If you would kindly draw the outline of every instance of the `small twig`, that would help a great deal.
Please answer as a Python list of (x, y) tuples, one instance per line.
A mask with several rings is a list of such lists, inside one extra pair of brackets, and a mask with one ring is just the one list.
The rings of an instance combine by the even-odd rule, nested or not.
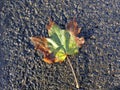
[(69, 58), (68, 57), (67, 55), (67, 59), (70, 66), (75, 80), (76, 86), (76, 88), (79, 88), (79, 86), (77, 78), (74, 70)]

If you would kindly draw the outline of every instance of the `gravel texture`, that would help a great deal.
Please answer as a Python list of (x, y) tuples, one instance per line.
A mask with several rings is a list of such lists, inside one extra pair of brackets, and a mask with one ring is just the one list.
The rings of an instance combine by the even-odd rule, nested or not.
[(80, 50), (80, 53), (73, 57), (71, 57), (71, 61), (76, 72), (79, 82), (80, 86), (80, 90), (120, 90), (120, 0), (0, 0), (0, 90), (76, 90), (74, 79), (68, 63), (66, 62), (59, 64), (57, 63), (50, 65), (42, 61), (42, 57), (41, 53), (36, 54), (34, 50), (33, 44), (30, 42), (29, 37), (32, 36), (48, 36), (47, 31), (45, 26), (48, 22), (48, 18), (51, 17), (53, 21), (55, 21), (61, 28), (65, 28), (65, 24), (69, 22), (75, 16), (79, 25), (82, 29), (80, 36), (85, 36), (86, 42)]

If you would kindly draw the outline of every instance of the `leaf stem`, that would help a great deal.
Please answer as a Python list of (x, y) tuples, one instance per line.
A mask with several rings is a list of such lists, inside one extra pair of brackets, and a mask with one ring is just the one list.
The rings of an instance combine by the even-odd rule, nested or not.
[(77, 78), (74, 70), (69, 58), (68, 57), (67, 55), (67, 59), (70, 66), (75, 80), (76, 86), (76, 88), (79, 88), (79, 86)]

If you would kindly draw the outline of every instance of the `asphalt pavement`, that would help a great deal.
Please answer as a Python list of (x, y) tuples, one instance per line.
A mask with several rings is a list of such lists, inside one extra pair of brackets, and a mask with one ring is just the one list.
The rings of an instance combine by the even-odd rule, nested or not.
[(35, 52), (34, 47), (29, 38), (29, 37), (34, 36), (43, 36), (48, 37), (46, 26), (48, 23), (48, 18), (50, 18), (56, 23), (61, 27), (59, 28), (65, 29), (65, 25), (75, 17), (78, 24), (82, 29), (79, 36), (85, 37), (85, 43), (77, 55), (70, 57), (71, 61), (74, 68), (79, 82), (80, 88), (79, 90), (120, 90), (120, 0), (1, 0), (0, 3), (0, 90), (78, 90), (75, 86), (74, 78), (67, 61), (60, 64), (59, 63), (51, 64), (44, 63), (42, 59), (43, 55), (39, 52)]

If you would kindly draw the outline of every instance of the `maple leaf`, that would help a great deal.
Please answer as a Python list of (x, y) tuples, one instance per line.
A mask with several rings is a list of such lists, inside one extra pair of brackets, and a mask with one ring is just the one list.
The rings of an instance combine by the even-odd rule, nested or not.
[[(30, 38), (33, 43), (35, 47), (35, 50), (39, 50), (43, 52), (44, 56), (44, 59), (43, 60), (47, 63), (51, 64), (52, 63), (58, 62), (62, 62), (66, 60), (67, 56), (76, 54), (77, 52), (78, 54), (79, 48), (81, 48), (85, 41), (83, 37), (80, 38), (76, 36), (80, 33), (81, 28), (78, 28), (78, 25), (74, 18), (73, 20), (68, 23), (66, 27), (66, 30), (64, 30), (62, 29), (51, 20), (49, 20), (49, 25), (48, 23), (47, 28), (49, 36), (48, 38), (42, 37), (30, 37)], [(71, 67), (73, 70), (73, 67), (72, 67), (70, 61), (69, 63)], [(76, 79), (76, 77), (74, 74), (75, 79)], [(74, 73), (74, 71), (72, 70), (73, 72)]]
[(50, 23), (47, 26), (49, 36), (48, 38), (42, 37), (32, 37), (30, 38), (34, 44), (35, 45), (35, 49), (38, 50), (42, 51), (44, 54), (44, 61), (51, 64), (51, 63), (58, 62), (63, 62), (66, 58), (68, 55), (72, 55), (78, 53), (79, 49), (83, 45), (85, 41), (83, 37), (80, 38), (76, 36), (80, 33), (80, 28), (78, 28), (78, 25), (76, 21), (74, 20), (68, 23), (67, 26), (67, 30), (63, 30), (52, 21), (50, 19)]

